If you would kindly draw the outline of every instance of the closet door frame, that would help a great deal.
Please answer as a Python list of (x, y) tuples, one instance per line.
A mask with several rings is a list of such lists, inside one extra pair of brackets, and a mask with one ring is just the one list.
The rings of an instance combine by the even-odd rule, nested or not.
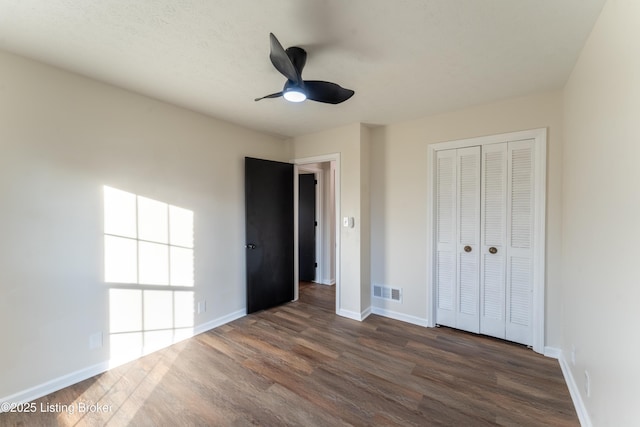
[(427, 190), (427, 290), (427, 326), (436, 327), (436, 311), (435, 262), (435, 216), (436, 151), (462, 148), (533, 139), (534, 143), (534, 178), (533, 247), (533, 296), (532, 319), (532, 347), (535, 352), (544, 354), (545, 336), (545, 241), (546, 185), (546, 162), (547, 128), (542, 128), (528, 130), (466, 139), (455, 140), (431, 144), (427, 146), (427, 161), (430, 169)]

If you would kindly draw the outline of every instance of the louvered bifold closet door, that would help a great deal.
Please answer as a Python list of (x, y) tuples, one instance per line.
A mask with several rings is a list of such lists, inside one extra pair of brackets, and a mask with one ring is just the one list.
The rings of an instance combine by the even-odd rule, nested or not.
[(437, 151), (436, 158), (436, 203), (435, 234), (436, 245), (435, 268), (436, 298), (436, 311), (437, 323), (445, 326), (456, 327), (456, 299), (457, 267), (456, 258), (457, 226), (456, 222), (457, 202), (457, 169), (456, 165), (457, 161), (456, 150)]
[(435, 259), (436, 323), (528, 345), (533, 344), (533, 297), (534, 193), (534, 157), (535, 139), (517, 141), (490, 143), (481, 146), (436, 151), (436, 196), (435, 229), (436, 251)]
[(457, 215), (457, 271), (456, 328), (475, 333), (479, 333), (479, 275), (480, 211), (480, 146), (456, 150), (457, 160)]
[(480, 332), (484, 334), (504, 339), (505, 335), (506, 305), (506, 292), (507, 226), (508, 151), (508, 143), (485, 145), (482, 152), (482, 192), (481, 246), (480, 299)]
[(506, 276), (506, 339), (512, 341), (528, 345), (532, 344), (533, 264), (533, 244), (534, 232), (533, 228), (534, 178), (534, 140), (525, 140), (508, 143), (508, 160), (507, 219), (507, 242), (508, 246)]

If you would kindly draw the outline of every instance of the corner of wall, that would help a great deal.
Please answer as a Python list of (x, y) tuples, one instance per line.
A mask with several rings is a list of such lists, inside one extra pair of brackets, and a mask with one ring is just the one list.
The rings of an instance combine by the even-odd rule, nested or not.
[(371, 157), (371, 130), (366, 126), (362, 124), (360, 126), (360, 206), (361, 218), (360, 255), (361, 277), (360, 301), (361, 307), (371, 307), (371, 208), (370, 199), (371, 187), (370, 183)]

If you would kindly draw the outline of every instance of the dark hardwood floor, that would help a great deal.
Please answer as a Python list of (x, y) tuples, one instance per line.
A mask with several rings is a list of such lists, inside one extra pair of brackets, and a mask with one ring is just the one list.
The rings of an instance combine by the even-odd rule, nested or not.
[(125, 425), (144, 426), (224, 426), (265, 425), (326, 426), (349, 425), (429, 426), (536, 425), (575, 426), (579, 423), (557, 361), (539, 355), (521, 346), (445, 328), (424, 328), (373, 315), (361, 323), (335, 315), (335, 286), (301, 284), (299, 301), (248, 316), (42, 398), (35, 402), (38, 408), (54, 408), (56, 404), (77, 408), (80, 402), (112, 406), (109, 411), (85, 413), (58, 411), (28, 414), (0, 413), (0, 425), (41, 426)]

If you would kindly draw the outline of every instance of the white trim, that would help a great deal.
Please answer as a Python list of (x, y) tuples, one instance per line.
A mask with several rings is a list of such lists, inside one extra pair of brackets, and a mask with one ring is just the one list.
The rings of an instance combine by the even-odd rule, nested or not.
[(294, 297), (293, 301), (297, 301), (299, 298), (299, 166), (294, 164), (294, 189), (293, 193), (294, 203), (294, 210), (293, 214), (294, 220), (294, 292)]
[(571, 370), (564, 356), (564, 352), (560, 351), (559, 363), (572, 400), (581, 425), (583, 427), (592, 427), (592, 423), (578, 387), (576, 383)]
[(581, 395), (570, 368), (564, 356), (564, 352), (558, 348), (546, 346), (544, 349), (544, 355), (547, 357), (553, 358), (558, 360), (563, 376), (580, 422), (581, 426), (586, 427), (591, 427), (592, 423)]
[(436, 164), (436, 151), (432, 144), (427, 147), (427, 168), (429, 181), (427, 187), (427, 234), (426, 238), (427, 244), (426, 252), (427, 258), (426, 266), (427, 272), (427, 291), (426, 318), (428, 327), (436, 327), (436, 312), (435, 291), (434, 284), (435, 280), (434, 259), (435, 253), (434, 248), (435, 244), (434, 237), (434, 232), (436, 228), (434, 210), (435, 210), (434, 199), (437, 181), (435, 175), (437, 169)]
[(343, 317), (362, 322), (363, 321), (372, 313), (372, 308), (368, 307), (360, 313), (348, 310), (343, 309), (339, 309), (336, 314)]
[[(316, 222), (315, 233), (315, 262), (317, 263), (313, 283), (324, 283), (324, 250), (325, 246), (324, 237), (325, 220), (324, 215), (324, 170), (316, 167), (308, 167), (308, 165), (294, 165), (296, 179), (299, 184), (299, 175), (312, 173), (316, 182), (315, 189), (315, 218)], [(294, 201), (294, 213), (296, 217), (294, 223), (297, 231), (297, 223), (299, 204), (299, 199), (297, 196)], [(299, 259), (296, 263), (298, 265)], [(297, 300), (297, 294), (295, 299)]]
[(532, 329), (533, 340), (532, 347), (537, 353), (542, 353), (545, 345), (545, 281), (546, 225), (546, 162), (547, 128), (530, 131), (535, 134), (534, 153), (534, 165), (535, 169), (534, 176), (534, 204), (535, 208), (534, 217), (534, 225), (533, 280), (533, 310)]
[(246, 308), (230, 313), (226, 315), (194, 327), (193, 335), (195, 336), (233, 321), (246, 316), (247, 312)]
[(434, 280), (434, 253), (433, 249), (434, 243), (433, 235), (435, 228), (434, 202), (435, 186), (435, 154), (438, 150), (461, 148), (471, 146), (484, 145), (528, 139), (534, 139), (535, 187), (534, 237), (533, 274), (533, 309), (532, 332), (532, 349), (538, 353), (544, 353), (545, 307), (545, 252), (546, 180), (546, 158), (547, 128), (535, 129), (431, 144), (427, 146), (427, 166), (430, 170), (427, 192), (427, 324), (431, 327), (436, 326), (436, 314)]
[(321, 169), (314, 174), (316, 182), (315, 188), (316, 206), (315, 219), (316, 223), (315, 230), (315, 241), (316, 245), (315, 252), (316, 264), (315, 277), (314, 282), (321, 282), (324, 278), (325, 263), (324, 256), (324, 246), (325, 248), (324, 233), (325, 224), (324, 211), (325, 198), (324, 189), (324, 171)]
[(425, 327), (429, 326), (427, 318), (422, 318), (415, 316), (405, 314), (382, 308), (376, 307), (372, 307), (372, 313), (378, 315), (389, 318), (408, 323), (416, 325)]
[(554, 347), (545, 346), (544, 349), (544, 356), (555, 359), (559, 360), (563, 352), (559, 349)]
[[(12, 395), (0, 398), (0, 402), (6, 403), (18, 404), (27, 403), (64, 388), (80, 382), (99, 374), (103, 373), (109, 369), (110, 365), (110, 361), (105, 361), (91, 366), (53, 379), (44, 383), (19, 392)], [(5, 412), (1, 407), (0, 413)]]
[(537, 138), (543, 135), (546, 139), (546, 128), (536, 128), (538, 129), (533, 129), (499, 134), (468, 138), (464, 139), (440, 142), (428, 145), (428, 149), (436, 151), (447, 149), (463, 148), (471, 146), (494, 144), (529, 139), (539, 139)]
[[(115, 362), (108, 360), (61, 376), (24, 390), (5, 397), (0, 398), (0, 402), (6, 402), (16, 404), (27, 403), (62, 389), (78, 383), (107, 371), (130, 361), (138, 359), (159, 350), (169, 347), (170, 345), (150, 352), (145, 352), (142, 356), (133, 358), (129, 360)], [(242, 317), (246, 316), (246, 308), (242, 309), (197, 326), (193, 330), (193, 334), (177, 340), (171, 344), (172, 345), (220, 326)], [(4, 412), (0, 407), (0, 413)]]
[[(295, 159), (291, 161), (296, 167), (296, 172), (301, 165), (315, 163), (334, 162), (335, 168), (334, 196), (335, 212), (335, 266), (336, 306), (336, 314), (341, 315), (341, 293), (340, 266), (341, 244), (340, 234), (341, 230), (340, 224), (341, 206), (341, 170), (340, 153), (333, 153), (324, 155)], [(299, 278), (297, 253), (298, 249), (297, 222), (296, 218), (298, 210), (297, 183), (297, 179), (294, 179), (294, 221), (296, 224), (294, 232), (294, 237), (295, 241), (294, 248), (294, 293), (297, 300), (299, 290), (298, 285)], [(351, 318), (350, 316), (343, 316)], [(353, 312), (345, 311), (349, 313)]]

